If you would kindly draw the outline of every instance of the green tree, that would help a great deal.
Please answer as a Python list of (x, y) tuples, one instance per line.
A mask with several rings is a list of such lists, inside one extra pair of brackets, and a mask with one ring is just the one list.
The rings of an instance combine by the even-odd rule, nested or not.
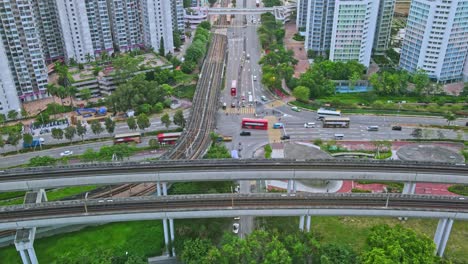
[[(211, 25), (209, 21), (204, 21), (200, 23), (199, 26), (199, 27), (203, 28), (207, 30), (211, 30)], [(216, 2), (216, 1), (217, 0), (213, 1)]]
[(310, 95), (310, 91), (307, 87), (301, 86), (297, 86), (293, 91), (293, 95), (295, 96), (297, 100), (304, 102), (308, 102)]
[[(324, 258), (329, 262), (325, 262), (328, 263), (353, 264), (357, 263), (357, 256), (355, 252), (350, 248), (346, 246), (338, 244), (326, 244), (322, 246), (321, 246), (319, 251), (321, 256), (320, 255), (321, 259)], [(324, 264), (323, 260), (321, 263)]]
[(93, 162), (97, 160), (98, 158), (98, 153), (93, 150), (94, 149), (88, 148), (81, 156), (80, 160), (84, 162)]
[(181, 34), (179, 30), (174, 30), (173, 33), (173, 44), (175, 49), (179, 50), (182, 45), (181, 36)]
[(364, 251), (361, 257), (361, 261), (365, 264), (382, 263), (435, 263), (436, 258), (434, 257), (435, 245), (431, 239), (424, 235), (418, 235), (415, 231), (403, 227), (399, 225), (392, 227), (385, 225), (379, 225), (372, 228), (366, 242), (368, 249)]
[(161, 118), (161, 122), (167, 127), (165, 128), (169, 128), (169, 127), (171, 123), (170, 117), (169, 117), (168, 113), (165, 113)]
[(430, 82), (430, 78), (429, 77), (425, 71), (421, 69), (419, 69), (413, 74), (412, 79), (412, 81), (415, 85), (415, 92), (419, 95), (420, 95), (425, 91), (428, 86)]
[(57, 140), (62, 140), (64, 135), (64, 131), (62, 129), (58, 128), (52, 128), (51, 132), (52, 136), (52, 138), (56, 139)]
[(86, 135), (87, 131), (86, 125), (85, 127), (81, 122), (77, 122), (76, 129), (77, 134), (82, 140), (84, 143), (84, 136)]
[(140, 64), (143, 60), (143, 58), (139, 57), (132, 57), (129, 55), (122, 55), (124, 56), (119, 56), (113, 60), (112, 64), (115, 70), (116, 74), (119, 80), (126, 81), (131, 78), (134, 74), (136, 72), (139, 70), (139, 66)]
[(141, 130), (145, 130), (146, 128), (150, 127), (151, 124), (149, 119), (147, 115), (143, 114), (141, 114), (137, 116), (137, 122), (136, 120), (139, 129)]
[(456, 120), (456, 118), (457, 118), (455, 114), (451, 112), (446, 112), (444, 115), (444, 117), (447, 121), (448, 125), (450, 126), (452, 122)]
[(1, 135), (0, 133), (0, 148), (4, 149), (2, 148), (4, 148), (6, 143), (5, 142), (2, 136)]
[(183, 111), (179, 109), (179, 110), (176, 111), (173, 117), (173, 121), (175, 125), (177, 125), (182, 128), (185, 128), (186, 123), (186, 119), (184, 118)]
[(132, 116), (128, 118), (127, 119), (126, 121), (129, 128), (129, 129), (133, 131), (137, 129), (137, 124), (135, 118)]
[(166, 54), (165, 51), (164, 43), (164, 39), (162, 36), (160, 39), (159, 51), (159, 55), (162, 56), (164, 56)]
[(25, 118), (29, 116), (28, 110), (27, 112), (26, 110), (23, 106), (21, 109), (21, 113), (20, 113), (23, 118)]
[(104, 129), (99, 121), (95, 120), (93, 122), (92, 120), (91, 126), (91, 130), (93, 133), (94, 134), (98, 136), (104, 131)]
[(350, 85), (348, 86), (352, 89), (350, 90), (354, 90), (355, 87), (357, 83), (360, 79), (361, 78), (361, 74), (360, 74), (356, 72), (355, 72), (350, 76), (349, 81)]
[(7, 115), (8, 119), (12, 120), (16, 120), (17, 119), (19, 114), (18, 113), (16, 110), (12, 110), (8, 111)]
[(8, 133), (8, 137), (7, 141), (12, 145), (15, 146), (16, 149), (19, 154), (19, 152), (18, 145), (22, 137), (20, 132), (18, 131), (10, 131), (9, 135)]
[(149, 146), (154, 149), (159, 149), (160, 147), (160, 145), (157, 139), (153, 138), (149, 140)]
[(6, 118), (5, 114), (0, 114), (0, 124), (3, 125), (5, 123), (7, 118)]
[(85, 89), (80, 90), (80, 98), (88, 103), (88, 100), (92, 97), (92, 93), (90, 89), (89, 88), (85, 88)]
[(194, 238), (196, 239), (191, 239), (184, 241), (182, 255), (181, 253), (181, 258), (184, 263), (189, 264), (202, 264), (205, 257), (213, 246), (211, 241), (206, 239)]
[(108, 133), (112, 135), (114, 132), (116, 125), (116, 123), (109, 117), (105, 119), (105, 128)]
[(76, 130), (75, 126), (69, 126), (64, 129), (64, 134), (65, 138), (69, 140), (70, 142), (71, 145), (72, 143), (72, 141), (74, 137), (76, 134)]
[(31, 145), (33, 141), (33, 136), (31, 134), (27, 133), (26, 133), (24, 134), (23, 135), (23, 142), (28, 145)]
[(156, 104), (153, 107), (153, 111), (156, 113), (161, 113), (163, 111), (164, 107), (163, 103), (160, 102)]
[(30, 159), (29, 162), (28, 166), (30, 167), (47, 166), (52, 166), (56, 164), (57, 160), (49, 156), (37, 156)]

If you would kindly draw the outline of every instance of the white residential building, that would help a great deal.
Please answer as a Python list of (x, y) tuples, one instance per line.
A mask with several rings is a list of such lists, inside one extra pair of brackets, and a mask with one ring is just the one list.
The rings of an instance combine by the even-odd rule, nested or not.
[(463, 75), (463, 80), (464, 82), (468, 82), (468, 54), (467, 57), (465, 60), (464, 70)]
[(414, 72), (420, 69), (425, 70), (431, 78), (435, 79), (441, 82), (447, 82), (456, 81), (462, 79), (468, 51), (468, 0), (413, 0), (410, 7), (405, 38), (403, 42), (400, 59), (400, 67), (410, 72)]
[(184, 15), (183, 0), (171, 0), (171, 8), (172, 16), (173, 30), (179, 30), (182, 34), (183, 35), (185, 28)]
[(43, 52), (47, 63), (60, 59), (64, 59), (64, 48), (63, 37), (59, 25), (57, 5), (55, 4), (56, 0), (34, 0), (32, 2), (40, 38), (41, 40)]
[(63, 37), (65, 56), (67, 60), (73, 59), (78, 62), (86, 62), (86, 54), (94, 54), (93, 44), (85, 1), (79, 0), (57, 0), (58, 13)]
[(343, 61), (356, 60), (367, 67), (369, 67), (377, 22), (377, 17), (379, 9), (379, 1), (371, 0), (337, 0), (335, 6), (332, 35), (330, 47), (330, 60), (335, 61)]
[(330, 50), (331, 39), (332, 35), (334, 14), (335, 0), (307, 0), (307, 13), (306, 29), (305, 38), (305, 48), (316, 52), (322, 54)]
[(172, 29), (173, 30), (171, 14), (171, 3), (166, 0), (142, 0), (142, 15), (144, 38), (144, 42), (145, 46), (153, 48), (157, 52), (160, 48), (161, 42), (164, 45), (165, 53), (171, 52), (172, 53), (174, 52), (173, 37)]
[[(0, 0), (0, 8), (1, 12), (0, 21), (0, 40), (2, 43), (2, 48), (0, 48), (1, 68), (1, 78), (3, 93), (9, 94), (1, 100), (3, 109), (7, 109), (9, 103), (13, 110), (17, 110), (14, 100), (4, 98), (11, 98), (11, 93), (17, 96), (22, 100), (32, 100), (44, 97), (46, 92), (47, 78), (47, 73), (44, 54), (41, 43), (40, 33), (33, 8), (32, 1), (18, 0)], [(13, 79), (15, 90), (11, 85)]]
[[(0, 112), (4, 113), (10, 110), (18, 110), (21, 101), (29, 101), (46, 97), (48, 78), (46, 63), (62, 58), (68, 61), (72, 59), (78, 62), (84, 62), (103, 52), (126, 51), (137, 48), (151, 47), (158, 52), (162, 40), (166, 54), (173, 51), (173, 31), (171, 3), (175, 1), (177, 14), (183, 12), (181, 0), (0, 0), (0, 70)], [(176, 28), (183, 25), (178, 17)]]
[(140, 0), (108, 0), (109, 11), (111, 20), (112, 34), (115, 49), (124, 52), (143, 47), (143, 32), (141, 16)]
[(114, 48), (112, 36), (112, 32), (110, 16), (108, 9), (107, 0), (86, 0), (86, 10), (91, 38), (93, 46), (94, 54), (89, 54), (94, 56), (104, 52), (111, 54), (114, 52)]
[[(12, 74), (11, 70), (8, 64), (8, 59), (6, 55), (6, 51), (2, 40), (0, 43), (0, 70), (0, 87), (0, 113), (5, 115), (11, 110), (16, 110), (20, 109), (21, 105), (18, 96), (18, 92), (16, 89), (14, 78)], [(2, 36), (0, 39), (4, 38)]]
[(297, 3), (296, 23), (296, 29), (305, 28), (307, 23), (308, 5), (310, 0), (298, 0)]
[(305, 14), (306, 16), (305, 49), (313, 51), (320, 55), (324, 55), (329, 54), (329, 59), (338, 61), (357, 60), (368, 67), (373, 47), (376, 52), (384, 52), (388, 47), (390, 36), (395, 0), (302, 0), (298, 4), (298, 16), (297, 25), (300, 26), (304, 11), (300, 10), (307, 3)]
[(390, 39), (392, 22), (394, 13), (395, 4), (395, 0), (380, 0), (380, 5), (378, 13), (378, 17), (375, 35), (373, 49), (375, 54), (383, 54), (387, 50), (390, 43)]

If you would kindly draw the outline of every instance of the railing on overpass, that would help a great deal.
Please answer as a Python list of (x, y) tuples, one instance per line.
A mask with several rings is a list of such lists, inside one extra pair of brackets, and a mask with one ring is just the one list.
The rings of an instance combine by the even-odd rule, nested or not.
[(148, 162), (132, 162), (70, 165), (66, 166), (29, 168), (0, 171), (0, 191), (24, 190), (82, 185), (105, 184), (111, 184), (164, 181), (168, 182), (228, 180), (298, 179), (353, 180), (375, 180), (401, 182), (423, 182), (468, 184), (468, 167), (464, 165), (437, 163), (403, 162), (397, 161), (359, 161), (346, 159), (340, 160), (294, 160), (280, 159), (258, 160), (227, 160), (183, 160)]
[(453, 219), (468, 220), (468, 200), (463, 197), (438, 197), (417, 195), (365, 194), (297, 194), (293, 195), (279, 194), (209, 194), (203, 195), (153, 196), (132, 198), (119, 198), (95, 200), (80, 200), (0, 207), (0, 229), (38, 227), (65, 224), (77, 224), (171, 218), (203, 218), (224, 217), (248, 215), (260, 216), (297, 215), (315, 215), (396, 216), (439, 218), (447, 217)]

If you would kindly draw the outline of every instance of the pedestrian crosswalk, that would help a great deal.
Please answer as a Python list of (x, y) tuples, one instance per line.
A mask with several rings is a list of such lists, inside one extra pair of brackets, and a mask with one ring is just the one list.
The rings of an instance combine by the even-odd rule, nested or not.
[(280, 142), (281, 134), (281, 129), (273, 129), (271, 125), (277, 122), (277, 118), (274, 116), (266, 116), (265, 119), (267, 119), (269, 124), (268, 134), (268, 138), (270, 143)]
[(240, 108), (227, 108), (224, 110), (222, 110), (226, 113), (231, 114), (238, 114), (242, 115), (246, 114), (251, 115), (255, 114), (255, 108), (253, 107), (242, 107)]
[(285, 105), (285, 102), (284, 102), (280, 100), (277, 100), (273, 101), (269, 103), (265, 104), (265, 107), (269, 109), (275, 108), (278, 107)]

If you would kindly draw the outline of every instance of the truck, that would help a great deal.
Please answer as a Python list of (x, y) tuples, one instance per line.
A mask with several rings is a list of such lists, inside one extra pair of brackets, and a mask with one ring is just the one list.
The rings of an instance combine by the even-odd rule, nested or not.
[(260, 5), (260, 0), (256, 0), (256, 7), (259, 7)]
[(23, 148), (34, 148), (39, 146), (44, 145), (44, 139), (42, 138), (38, 138), (40, 139), (33, 139), (33, 141), (29, 144), (25, 142), (23, 142)]

